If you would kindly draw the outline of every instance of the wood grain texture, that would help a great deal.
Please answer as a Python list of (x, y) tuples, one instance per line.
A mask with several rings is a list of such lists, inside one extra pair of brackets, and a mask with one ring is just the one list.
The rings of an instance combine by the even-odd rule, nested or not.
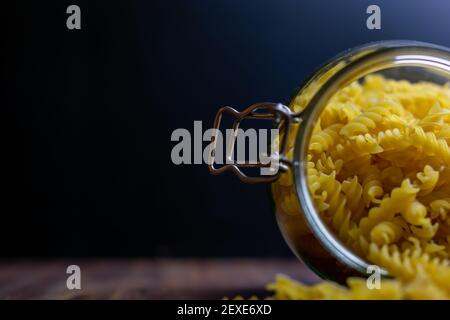
[[(243, 259), (210, 260), (196, 259), (166, 259), (150, 260), (146, 259), (116, 260), (90, 260), (69, 259), (54, 261), (0, 261), (0, 299), (220, 299), (226, 296), (232, 297), (238, 294), (248, 297), (253, 294), (257, 294), (263, 297), (269, 293), (264, 291), (265, 284), (272, 281), (278, 273), (282, 273), (307, 283), (314, 283), (319, 279), (299, 261), (271, 259), (267, 260)], [(82, 290), (68, 290), (66, 286), (67, 275), (66, 270), (67, 266), (73, 264), (79, 265), (82, 273)]]

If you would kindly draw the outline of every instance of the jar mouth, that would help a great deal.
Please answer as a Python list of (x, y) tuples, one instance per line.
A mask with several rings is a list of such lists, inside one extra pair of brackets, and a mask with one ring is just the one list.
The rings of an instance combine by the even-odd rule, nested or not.
[[(307, 156), (309, 144), (313, 129), (321, 113), (334, 94), (342, 88), (372, 73), (394, 68), (407, 67), (417, 67), (426, 69), (450, 81), (450, 49), (444, 47), (422, 42), (400, 40), (395, 41), (385, 41), (368, 44), (349, 50), (338, 55), (327, 63), (306, 82), (304, 88), (327, 72), (331, 73), (306, 104), (301, 116), (303, 121), (298, 130), (294, 147), (293, 172), (294, 184), (299, 201), (303, 209), (306, 220), (311, 230), (323, 247), (342, 264), (362, 275), (367, 275), (368, 268), (371, 264), (353, 252), (341, 242), (320, 217), (315, 207), (309, 191), (307, 172)], [(335, 71), (331, 70), (339, 63), (343, 65)], [(382, 269), (381, 273), (384, 277), (389, 275), (387, 271)], [(300, 89), (296, 96), (300, 95), (304, 89)]]

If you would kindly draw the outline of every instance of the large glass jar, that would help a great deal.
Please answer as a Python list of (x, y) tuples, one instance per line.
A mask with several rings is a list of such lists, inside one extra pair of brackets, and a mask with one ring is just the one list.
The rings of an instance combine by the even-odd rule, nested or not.
[[(442, 85), (450, 81), (450, 50), (443, 47), (425, 43), (410, 41), (384, 41), (361, 46), (339, 54), (321, 67), (308, 78), (295, 93), (287, 106), (277, 103), (261, 103), (253, 105), (240, 113), (229, 107), (222, 108), (216, 117), (215, 128), (219, 128), (222, 114), (229, 111), (236, 119), (235, 130), (239, 125), (240, 121), (247, 118), (275, 119), (280, 129), (279, 148), (279, 171), (272, 176), (256, 177), (248, 177), (241, 169), (242, 165), (228, 164), (216, 169), (213, 158), (209, 166), (211, 173), (218, 174), (230, 170), (237, 174), (243, 182), (256, 183), (262, 182), (271, 183), (275, 211), (280, 230), (292, 251), (321, 277), (343, 282), (347, 277), (355, 275), (366, 276), (370, 263), (347, 248), (322, 220), (316, 210), (309, 191), (307, 175), (308, 169), (307, 153), (313, 129), (322, 111), (336, 92), (354, 82), (374, 73), (381, 74), (386, 78), (413, 82), (424, 81), (436, 83)], [(383, 276), (389, 274), (382, 269)]]

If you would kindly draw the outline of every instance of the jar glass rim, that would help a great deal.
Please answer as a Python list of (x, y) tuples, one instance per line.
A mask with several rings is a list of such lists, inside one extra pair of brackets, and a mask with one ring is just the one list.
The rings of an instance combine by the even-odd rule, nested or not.
[[(360, 274), (367, 275), (367, 269), (371, 264), (354, 253), (342, 243), (320, 218), (310, 195), (307, 178), (307, 155), (311, 134), (317, 120), (330, 99), (338, 90), (372, 73), (391, 68), (402, 67), (422, 67), (443, 75), (450, 80), (450, 49), (448, 48), (428, 43), (404, 40), (392, 40), (372, 43), (360, 46), (346, 51), (336, 56), (323, 65), (317, 72), (304, 83), (305, 84), (292, 99), (302, 94), (303, 89), (338, 63), (346, 62), (343, 67), (335, 71), (321, 86), (307, 103), (301, 114), (302, 122), (298, 129), (294, 147), (293, 172), (293, 179), (297, 197), (303, 209), (306, 220), (312, 231), (324, 248), (341, 263)], [(382, 269), (382, 275), (387, 276), (388, 272)]]

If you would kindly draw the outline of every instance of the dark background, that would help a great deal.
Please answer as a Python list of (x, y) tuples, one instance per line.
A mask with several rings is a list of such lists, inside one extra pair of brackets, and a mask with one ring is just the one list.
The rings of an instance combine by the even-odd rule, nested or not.
[[(304, 77), (320, 64), (342, 50), (375, 40), (392, 39), (420, 40), (450, 46), (450, 2), (441, 0), (427, 1), (349, 1), (225, 0), (143, 1), (19, 1), (1, 7), (1, 71), (0, 118), (2, 166), (0, 184), (0, 256), (290, 256), (289, 251), (279, 233), (269, 204), (266, 186), (246, 186), (231, 176), (211, 177), (205, 165), (176, 166), (171, 163), (171, 133), (176, 128), (193, 129), (193, 120), (202, 120), (209, 126), (219, 106), (232, 105), (240, 109), (259, 101), (285, 101)], [(382, 12), (382, 30), (369, 31), (366, 27), (366, 7), (371, 4), (379, 4)], [(71, 4), (80, 5), (82, 13), (82, 30), (66, 29), (66, 7)]]

